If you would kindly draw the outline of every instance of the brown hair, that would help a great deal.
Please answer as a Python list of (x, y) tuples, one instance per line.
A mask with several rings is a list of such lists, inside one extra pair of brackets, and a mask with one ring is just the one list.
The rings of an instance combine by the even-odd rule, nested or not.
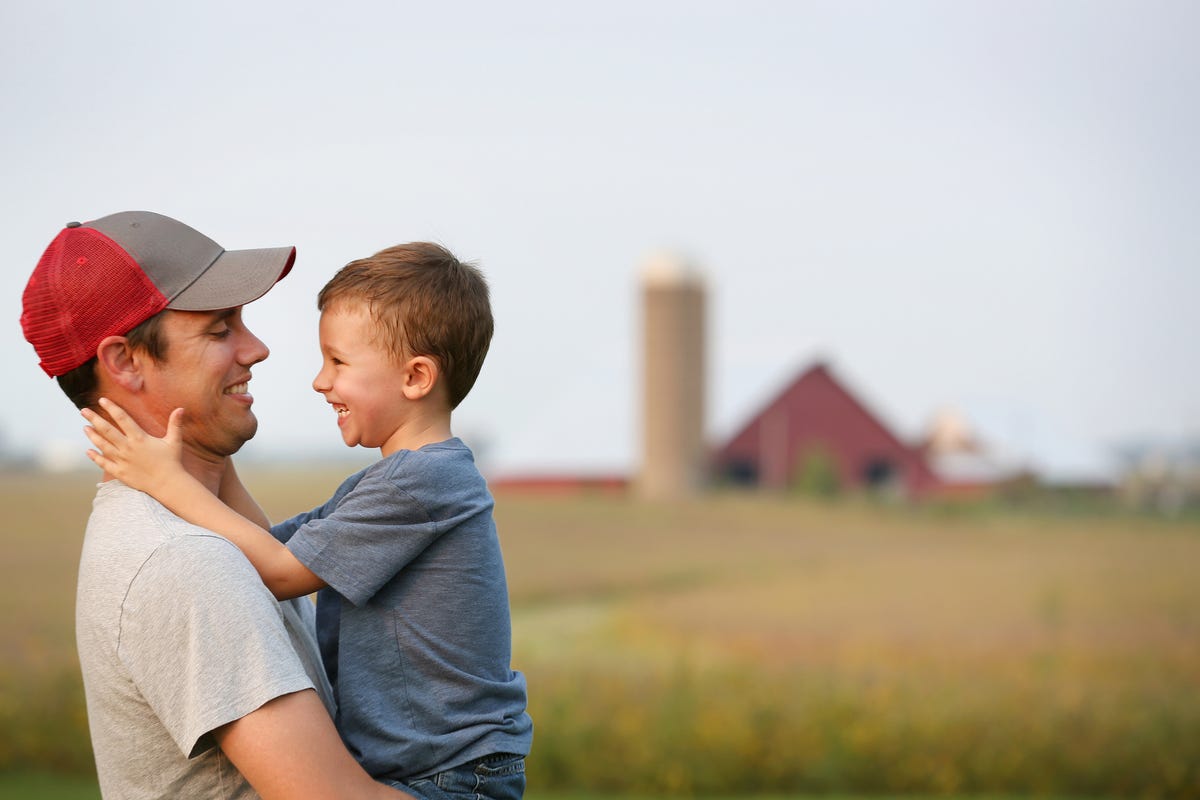
[[(89, 360), (76, 368), (56, 377), (59, 386), (76, 407), (80, 409), (96, 406), (98, 398), (96, 394), (97, 385), (96, 368), (98, 359), (94, 356)], [(132, 349), (145, 351), (152, 360), (162, 363), (166, 361), (167, 342), (162, 330), (163, 312), (159, 312), (142, 322), (124, 335)]]
[(449, 407), (454, 410), (473, 387), (488, 350), (494, 327), (486, 279), (474, 264), (462, 262), (438, 243), (416, 242), (386, 248), (370, 257), (353, 261), (340, 270), (318, 294), (317, 307), (322, 311), (347, 301), (365, 303), (378, 329), (380, 341), (398, 363), (408, 356), (423, 355), (435, 359), (447, 384)]

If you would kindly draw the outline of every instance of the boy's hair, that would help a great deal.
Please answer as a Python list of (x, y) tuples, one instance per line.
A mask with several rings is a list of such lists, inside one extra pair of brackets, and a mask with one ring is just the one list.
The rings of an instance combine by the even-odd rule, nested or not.
[(379, 340), (397, 362), (421, 354), (435, 359), (446, 382), (450, 410), (456, 408), (474, 385), (488, 350), (494, 327), (486, 279), (474, 264), (460, 262), (450, 251), (435, 243), (415, 242), (386, 248), (369, 257), (351, 262), (337, 272), (318, 294), (317, 305), (320, 312), (345, 302), (363, 302), (377, 325)]
[[(97, 357), (94, 356), (83, 364), (55, 378), (59, 386), (77, 408), (96, 408), (98, 399), (96, 392), (98, 380), (96, 375)], [(144, 351), (156, 363), (166, 363), (167, 343), (162, 331), (162, 322), (165, 315), (165, 310), (150, 317), (125, 334), (131, 349)]]

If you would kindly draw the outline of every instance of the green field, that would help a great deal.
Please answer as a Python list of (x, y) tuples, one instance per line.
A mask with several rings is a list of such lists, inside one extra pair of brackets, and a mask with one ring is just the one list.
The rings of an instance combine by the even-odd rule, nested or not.
[[(528, 674), (537, 741), (528, 765), (530, 796), (792, 796), (813, 794), (1200, 797), (1200, 524), (1127, 515), (876, 506), (861, 502), (822, 503), (788, 496), (720, 495), (681, 505), (654, 505), (602, 494), (569, 498), (499, 495), (497, 515), (509, 573), (514, 625), (514, 666)], [(0, 566), (0, 773), (90, 774), (91, 762), (72, 639), (74, 569), (94, 478), (3, 476), (5, 558)], [(272, 517), (280, 518), (324, 499), (340, 477), (331, 473), (244, 471), (246, 481)]]

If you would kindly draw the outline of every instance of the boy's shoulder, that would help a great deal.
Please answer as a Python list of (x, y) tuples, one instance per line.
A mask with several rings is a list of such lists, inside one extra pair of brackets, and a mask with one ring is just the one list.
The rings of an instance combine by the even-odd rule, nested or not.
[(364, 471), (358, 484), (359, 492), (384, 485), (390, 490), (399, 491), (412, 498), (435, 507), (464, 502), (472, 504), (491, 499), (486, 481), (476, 466), (472, 451), (460, 438), (452, 438), (413, 450), (401, 450), (384, 458)]
[(357, 471), (343, 480), (334, 496), (335, 500), (353, 490), (361, 483), (369, 484), (376, 481), (401, 478), (418, 469), (426, 469), (433, 465), (441, 464), (451, 467), (468, 467), (475, 469), (474, 454), (466, 443), (456, 436), (445, 440), (426, 445), (416, 450), (401, 449)]
[(452, 476), (459, 481), (466, 480), (472, 476), (478, 476), (479, 481), (484, 481), (475, 463), (474, 455), (470, 448), (457, 436), (426, 445), (414, 450), (401, 449), (385, 457), (348, 479), (343, 486), (368, 485), (383, 481), (402, 487), (417, 486), (443, 486), (446, 479)]
[(452, 467), (460, 467), (469, 466), (475, 468), (474, 455), (469, 446), (458, 437), (452, 437), (441, 441), (427, 444), (417, 449), (401, 449), (380, 460), (368, 470), (379, 474), (394, 475), (419, 466), (424, 468), (436, 464), (445, 464)]

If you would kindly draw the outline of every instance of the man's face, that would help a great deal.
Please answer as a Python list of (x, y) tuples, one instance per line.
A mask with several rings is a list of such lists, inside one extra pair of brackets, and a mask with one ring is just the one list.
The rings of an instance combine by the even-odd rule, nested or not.
[(251, 409), (253, 399), (247, 385), (251, 377), (250, 367), (269, 356), (269, 349), (244, 326), (240, 307), (212, 312), (166, 311), (162, 331), (167, 343), (165, 361), (150, 363), (143, 373), (146, 384), (146, 400), (155, 410), (155, 416), (164, 423), (173, 408), (184, 407), (183, 439), (185, 448), (204, 458), (222, 458), (238, 451), (256, 433), (257, 421)]

